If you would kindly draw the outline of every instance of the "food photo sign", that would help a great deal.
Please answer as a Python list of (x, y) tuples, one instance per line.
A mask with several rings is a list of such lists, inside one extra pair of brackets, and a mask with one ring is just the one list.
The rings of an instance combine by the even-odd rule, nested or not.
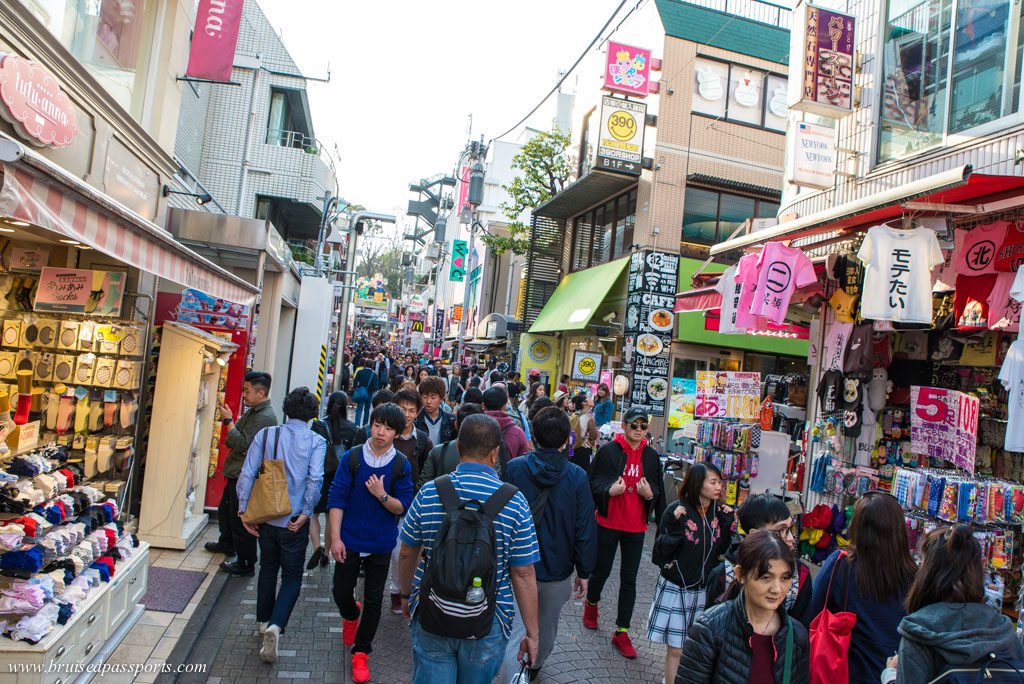
[(639, 406), (653, 416), (664, 416), (666, 401), (670, 390), (669, 371), (670, 350), (675, 319), (673, 311), (678, 282), (679, 255), (647, 250), (633, 253), (630, 259), (627, 284), (626, 317), (624, 328), (623, 368), (633, 376), (628, 402), (630, 406)]
[(694, 415), (698, 418), (731, 418), (743, 421), (758, 421), (760, 413), (760, 372), (697, 371)]

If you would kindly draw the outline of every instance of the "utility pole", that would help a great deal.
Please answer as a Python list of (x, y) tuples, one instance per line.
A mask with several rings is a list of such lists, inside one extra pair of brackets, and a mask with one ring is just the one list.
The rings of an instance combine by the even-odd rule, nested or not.
[[(474, 253), (475, 231), (483, 226), (479, 223), (478, 207), (482, 204), (485, 174), (482, 161), (486, 158), (487, 148), (483, 143), (481, 138), (480, 142), (472, 141), (466, 151), (472, 160), (472, 164), (469, 176), (469, 185), (466, 202), (473, 208), (473, 221), (470, 227), (470, 237), (467, 255), (467, 261)], [(459, 337), (456, 363), (461, 363), (463, 355), (465, 332), (468, 315), (468, 307), (470, 296), (470, 283), (471, 273), (467, 262), (462, 311), (459, 329)]]

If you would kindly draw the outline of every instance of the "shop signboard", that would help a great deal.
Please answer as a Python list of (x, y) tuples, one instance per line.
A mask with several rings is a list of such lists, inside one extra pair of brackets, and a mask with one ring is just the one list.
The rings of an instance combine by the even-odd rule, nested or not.
[(831, 118), (840, 118), (852, 113), (855, 31), (855, 17), (808, 5), (795, 12), (796, 23), (791, 32), (791, 53), (794, 62), (798, 56), (802, 65), (802, 75), (790, 79), (789, 108)]
[(409, 314), (410, 326), (410, 333), (424, 333), (424, 314), (421, 312), (412, 312)]
[(58, 312), (100, 316), (119, 316), (121, 309), (121, 304), (125, 289), (126, 273), (114, 271), (100, 271), (46, 267), (42, 270), (32, 310), (39, 312)]
[(911, 386), (911, 452), (947, 460), (970, 473), (974, 473), (980, 403), (979, 398), (957, 391), (931, 387)]
[(201, 291), (186, 288), (180, 296), (170, 295), (164, 298), (165, 293), (160, 293), (157, 304), (158, 320), (175, 321), (225, 331), (247, 330), (249, 325), (250, 307), (215, 298)]
[(241, 19), (244, 0), (199, 0), (186, 73), (189, 78), (219, 82), (230, 82), (233, 63)]
[(601, 124), (594, 168), (635, 176), (641, 175), (646, 113), (646, 104), (605, 96), (602, 100)]
[(789, 139), (790, 146), (789, 155), (790, 163), (787, 167), (787, 182), (795, 186), (823, 189), (831, 188), (834, 183), (837, 160), (837, 152), (835, 148), (835, 130), (826, 126), (804, 122), (794, 122)]
[(437, 307), (435, 313), (435, 317), (433, 329), (433, 335), (432, 346), (436, 349), (440, 349), (443, 342), (444, 334), (444, 309), (440, 307)]
[(673, 309), (678, 285), (679, 255), (652, 251), (633, 252), (630, 260), (627, 281), (626, 317), (624, 326), (623, 369), (633, 374), (629, 403), (645, 408), (650, 415), (665, 416), (665, 403), (669, 393), (669, 361), (674, 319)]
[(731, 418), (743, 421), (758, 421), (760, 414), (760, 372), (697, 371), (694, 414), (695, 418)]
[(452, 313), (451, 317), (453, 321), (461, 321), (463, 308), (462, 305), (453, 305), (452, 309)]
[(598, 382), (600, 378), (603, 355), (601, 352), (593, 352), (582, 350), (575, 350), (573, 356), (573, 362), (571, 372), (571, 379), (574, 381), (580, 381), (590, 383)]
[(45, 247), (12, 247), (9, 259), (9, 266), (12, 271), (24, 270), (27, 271), (39, 271), (47, 265), (49, 257), (49, 248)]
[(110, 196), (136, 213), (151, 220), (156, 214), (159, 189), (159, 180), (157, 175), (114, 138), (108, 143), (104, 174), (104, 189)]
[(356, 280), (355, 287), (355, 305), (360, 308), (369, 309), (387, 310), (389, 306), (389, 299), (386, 283), (381, 273), (377, 273), (370, 277), (361, 277)]
[(70, 145), (79, 131), (75, 107), (68, 96), (49, 72), (41, 66), (22, 57), (8, 53), (0, 53), (0, 117), (12, 124), (19, 134), (34, 145), (60, 147)]
[(467, 264), (468, 246), (467, 242), (463, 240), (453, 240), (452, 247), (452, 255), (449, 276), (449, 281), (454, 282), (463, 282), (465, 278)]
[(692, 378), (673, 377), (671, 384), (671, 394), (668, 419), (668, 427), (674, 429), (685, 428), (694, 421), (694, 415), (696, 399), (696, 380)]
[(603, 89), (641, 98), (647, 97), (649, 90), (650, 73), (652, 64), (651, 53), (650, 49), (638, 48), (609, 40), (607, 49)]

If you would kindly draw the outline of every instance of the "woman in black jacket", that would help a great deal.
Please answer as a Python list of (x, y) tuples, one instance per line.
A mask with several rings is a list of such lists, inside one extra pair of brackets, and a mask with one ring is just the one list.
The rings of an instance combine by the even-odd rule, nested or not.
[(322, 568), (328, 564), (330, 556), (330, 534), (324, 536), (327, 547), (321, 546), (319, 516), (320, 512), (326, 514), (327, 497), (339, 462), (338, 455), (343, 454), (350, 448), (359, 429), (357, 425), (348, 419), (348, 397), (345, 392), (340, 391), (329, 394), (325, 419), (314, 421), (311, 427), (312, 431), (324, 437), (328, 445), (325, 457), (323, 482), (320, 499), (310, 520), (309, 533), (314, 550), (306, 568), (311, 570), (319, 564)]
[(675, 677), (676, 684), (745, 684), (749, 682), (779, 684), (804, 684), (809, 682), (809, 641), (806, 629), (786, 613), (783, 603), (796, 567), (792, 549), (780, 536), (768, 530), (757, 530), (747, 535), (739, 547), (736, 580), (730, 588), (731, 600), (713, 607), (701, 615), (692, 626), (686, 639)]
[(670, 681), (677, 667), (686, 636), (695, 619), (704, 609), (707, 584), (721, 554), (729, 548), (733, 521), (733, 509), (718, 503), (722, 490), (722, 473), (712, 464), (704, 462), (691, 465), (678, 491), (678, 501), (672, 503), (663, 513), (653, 548), (652, 561), (661, 568), (648, 618), (648, 640), (666, 645), (665, 678)]

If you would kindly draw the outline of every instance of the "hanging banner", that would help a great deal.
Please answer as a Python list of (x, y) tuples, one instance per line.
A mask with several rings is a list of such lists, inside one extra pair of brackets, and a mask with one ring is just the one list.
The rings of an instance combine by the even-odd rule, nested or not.
[(757, 421), (760, 416), (760, 372), (697, 371), (694, 415), (698, 418), (732, 418), (744, 421)]
[(444, 308), (436, 307), (433, 331), (433, 337), (432, 344), (435, 349), (440, 349), (444, 338)]
[(834, 184), (837, 159), (837, 153), (835, 147), (835, 129), (811, 123), (795, 122), (788, 135), (790, 147), (786, 181), (793, 185), (821, 189), (831, 188)]
[(969, 472), (974, 473), (980, 405), (979, 398), (957, 391), (931, 387), (911, 386), (911, 452), (949, 461)]
[(238, 36), (244, 0), (199, 0), (186, 73), (186, 77), (225, 83), (230, 82), (233, 62)]
[(808, 5), (794, 12), (795, 24), (791, 31), (791, 64), (802, 64), (802, 72), (789, 79), (789, 105), (791, 109), (807, 112), (830, 118), (840, 118), (852, 112), (855, 32), (855, 21), (854, 17)]
[(121, 309), (121, 304), (125, 289), (126, 274), (124, 272), (71, 269), (63, 269), (48, 267), (42, 269), (33, 308), (37, 312), (60, 312), (102, 316), (119, 316)]

